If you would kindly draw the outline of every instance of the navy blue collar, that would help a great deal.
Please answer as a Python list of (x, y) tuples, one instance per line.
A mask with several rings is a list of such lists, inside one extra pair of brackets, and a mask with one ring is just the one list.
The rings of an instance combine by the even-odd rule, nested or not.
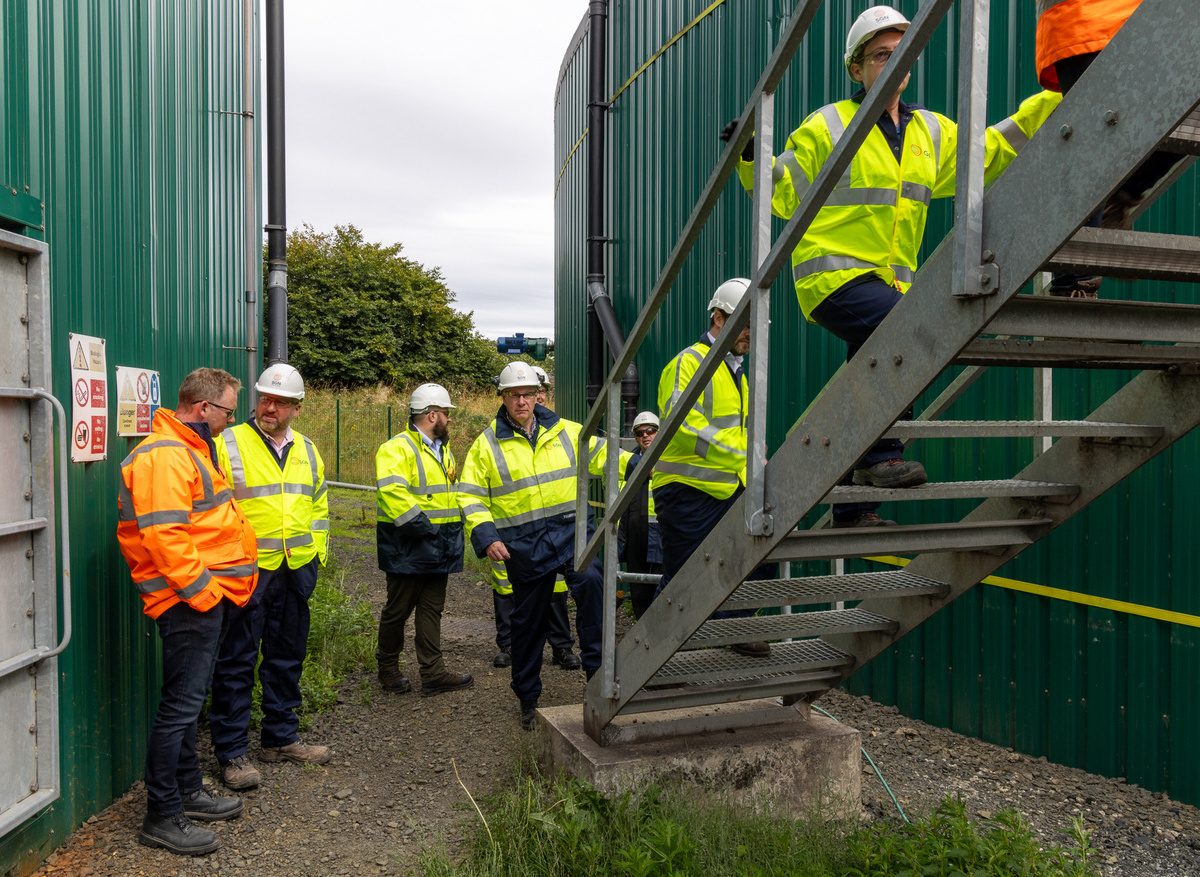
[(205, 442), (208, 447), (213, 465), (217, 468), (217, 455), (214, 441), (211, 432), (211, 428), (207, 422), (182, 422), (183, 425), (191, 429)]

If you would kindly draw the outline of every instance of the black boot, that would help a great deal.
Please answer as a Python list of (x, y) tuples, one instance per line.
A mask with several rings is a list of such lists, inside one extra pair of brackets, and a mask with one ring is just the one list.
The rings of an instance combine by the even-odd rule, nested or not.
[(203, 788), (183, 796), (184, 813), (190, 820), (207, 822), (222, 821), (241, 815), (244, 805), (242, 799), (236, 796), (224, 796), (216, 795)]
[(520, 706), (521, 716), (521, 726), (523, 730), (530, 731), (534, 730), (536, 722), (536, 713), (538, 706), (538, 700), (522, 701)]
[(218, 838), (215, 832), (196, 826), (182, 811), (177, 813), (164, 816), (158, 816), (147, 813), (137, 840), (142, 844), (149, 847), (159, 847), (180, 855), (206, 855), (218, 849)]

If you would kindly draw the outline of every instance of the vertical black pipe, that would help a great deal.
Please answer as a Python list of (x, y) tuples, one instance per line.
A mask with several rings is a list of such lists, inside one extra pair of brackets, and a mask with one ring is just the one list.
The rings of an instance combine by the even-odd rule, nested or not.
[[(589, 18), (588, 188), (587, 221), (588, 366), (587, 393), (589, 406), (594, 403), (605, 375), (604, 339), (616, 358), (624, 346), (625, 339), (607, 291), (604, 267), (604, 246), (610, 239), (604, 232), (604, 167), (606, 140), (605, 115), (609, 105), (605, 96), (607, 0), (590, 0)], [(622, 378), (622, 398), (624, 402), (626, 425), (631, 421), (639, 393), (637, 368), (632, 363)]]
[(268, 196), (267, 245), (268, 271), (266, 295), (267, 325), (266, 362), (288, 360), (287, 319), (286, 204), (284, 40), (283, 0), (266, 0), (266, 28), (267, 34), (266, 62), (267, 70)]

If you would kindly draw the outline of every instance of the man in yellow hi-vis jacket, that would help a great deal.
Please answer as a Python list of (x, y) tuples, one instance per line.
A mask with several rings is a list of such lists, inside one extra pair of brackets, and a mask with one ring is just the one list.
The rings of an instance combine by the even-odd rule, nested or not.
[[(948, 118), (900, 99), (906, 76), (792, 255), (793, 279), (803, 315), (847, 342), (847, 359), (852, 358), (913, 282), (930, 198), (954, 196), (957, 128)], [(773, 161), (772, 212), (790, 219), (886, 65), (910, 23), (899, 11), (887, 6), (874, 6), (860, 15), (848, 32), (844, 59), (850, 79), (863, 87), (850, 98), (816, 109), (788, 138), (786, 150)], [(1017, 112), (986, 132), (986, 181), (994, 180), (1059, 103), (1062, 96), (1044, 91), (1024, 101)], [(919, 462), (903, 460), (900, 442), (884, 438), (865, 455), (843, 482), (895, 488), (914, 487), (927, 481), (924, 468)], [(834, 505), (834, 527), (893, 525), (875, 514), (878, 502)], [(748, 146), (738, 167), (739, 178), (748, 191), (753, 191), (753, 150)], [(733, 132), (727, 125), (725, 140)]]
[(329, 747), (304, 743), (299, 738), (299, 719), (295, 712), (302, 702), (299, 683), (306, 655), (310, 620), (308, 601), (316, 586), (319, 565), (325, 562), (328, 550), (329, 516), (323, 461), (312, 441), (290, 427), (304, 398), (304, 382), (298, 371), (286, 363), (269, 364), (258, 379), (254, 418), (224, 431), (217, 439), (218, 458), (233, 487), (233, 495), (254, 527), (260, 567), (259, 587), (245, 608), (231, 612), (229, 628), (222, 645), (213, 679), (209, 725), (224, 784), (231, 789), (248, 789), (259, 785), (261, 775), (248, 758), (251, 702), (256, 666), (263, 693), (259, 759), (324, 764), (331, 758)]
[(444, 387), (432, 382), (417, 387), (410, 398), (408, 427), (380, 447), (376, 456), (378, 513), (377, 524), (377, 549), (380, 569), (387, 575), (387, 601), (381, 615), (376, 653), (381, 688), (398, 694), (408, 691), (412, 684), (399, 668), (399, 657), (403, 650), (405, 622), (415, 612), (415, 649), (420, 671), (422, 696), (433, 696), (473, 686), (471, 674), (449, 672), (442, 657), (440, 628), (449, 573), (462, 571), (464, 542), (461, 512), (457, 497), (455, 459), (448, 445), (450, 413), (455, 407)]

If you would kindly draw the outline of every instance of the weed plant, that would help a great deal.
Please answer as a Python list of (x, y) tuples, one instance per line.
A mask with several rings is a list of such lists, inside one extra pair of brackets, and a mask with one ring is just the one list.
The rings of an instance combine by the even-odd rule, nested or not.
[(321, 569), (313, 595), (309, 599), (311, 622), (307, 655), (300, 684), (303, 700), (302, 713), (312, 713), (331, 708), (336, 705), (339, 686), (352, 671), (361, 669), (371, 671), (375, 666), (374, 649), (377, 626), (363, 584), (352, 592), (347, 590), (344, 573), (331, 552), (329, 565)]

